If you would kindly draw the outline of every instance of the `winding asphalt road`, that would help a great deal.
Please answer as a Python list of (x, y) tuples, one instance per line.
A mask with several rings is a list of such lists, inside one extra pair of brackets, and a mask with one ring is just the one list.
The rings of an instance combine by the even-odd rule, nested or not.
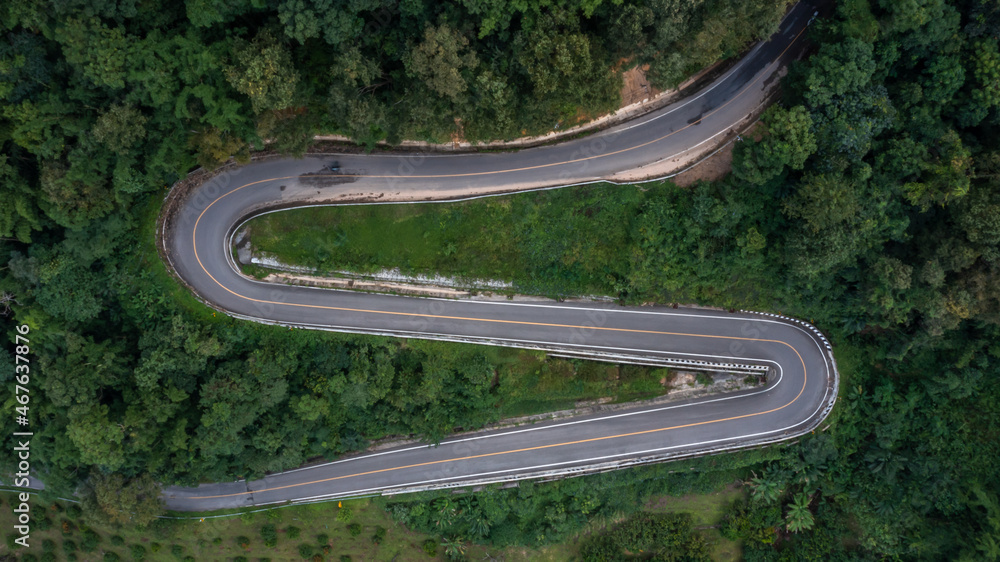
[(652, 359), (675, 358), (771, 366), (771, 382), (761, 389), (718, 397), (471, 435), (443, 442), (438, 447), (406, 446), (269, 476), (263, 480), (167, 489), (163, 496), (170, 510), (203, 510), (517, 479), (580, 472), (776, 442), (813, 430), (828, 413), (836, 397), (837, 376), (829, 344), (813, 326), (773, 315), (684, 309), (630, 308), (598, 303), (517, 303), (417, 298), (270, 284), (243, 277), (236, 271), (230, 251), (231, 238), (238, 226), (253, 216), (287, 207), (363, 200), (373, 202), (444, 199), (599, 181), (667, 159), (678, 159), (738, 125), (764, 101), (770, 83), (789, 58), (797, 56), (802, 34), (814, 14), (814, 7), (802, 2), (787, 15), (778, 34), (751, 51), (739, 64), (695, 96), (642, 118), (583, 139), (514, 153), (435, 155), (337, 155), (343, 171), (331, 174), (319, 157), (262, 161), (223, 174), (191, 191), (177, 211), (163, 223), (163, 248), (177, 274), (201, 299), (235, 317), (296, 327), (438, 339)]

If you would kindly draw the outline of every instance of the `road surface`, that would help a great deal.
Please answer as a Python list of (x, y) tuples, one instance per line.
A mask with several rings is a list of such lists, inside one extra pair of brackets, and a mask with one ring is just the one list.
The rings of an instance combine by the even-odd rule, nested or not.
[[(201, 299), (235, 317), (289, 326), (590, 353), (606, 353), (621, 357), (691, 359), (770, 366), (774, 371), (765, 388), (718, 397), (486, 433), (446, 441), (436, 447), (406, 446), (270, 476), (262, 480), (166, 489), (164, 499), (171, 510), (203, 510), (434, 487), (573, 473), (755, 445), (793, 438), (815, 428), (831, 408), (836, 396), (836, 372), (827, 340), (808, 324), (769, 315), (691, 309), (631, 308), (595, 303), (515, 303), (417, 298), (270, 284), (239, 275), (230, 254), (231, 237), (241, 223), (262, 213), (295, 206), (353, 201), (439, 200), (599, 181), (672, 159), (679, 160), (736, 126), (760, 106), (783, 65), (799, 52), (802, 34), (815, 13), (813, 6), (802, 3), (793, 8), (774, 37), (758, 46), (723, 76), (694, 96), (632, 122), (574, 141), (510, 153), (430, 155), (344, 155), (263, 161), (229, 171), (196, 188), (164, 225), (161, 242), (175, 272)], [(342, 165), (337, 173), (324, 168), (334, 158)]]

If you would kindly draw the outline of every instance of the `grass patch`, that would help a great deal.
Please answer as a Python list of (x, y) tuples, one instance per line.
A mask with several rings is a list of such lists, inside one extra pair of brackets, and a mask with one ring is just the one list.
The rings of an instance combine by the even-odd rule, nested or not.
[(653, 398), (666, 393), (673, 376), (669, 369), (634, 365), (624, 365), (551, 357), (540, 351), (412, 339), (407, 339), (404, 345), (432, 356), (447, 357), (465, 352), (484, 354), (489, 363), (496, 366), (492, 390), (499, 398), (494, 419), (531, 415), (574, 408), (582, 401), (604, 400), (617, 403)]
[(243, 273), (257, 279), (263, 279), (273, 272), (273, 270), (254, 264), (240, 264), (240, 268)]
[(591, 401), (608, 398), (612, 403), (648, 399), (664, 394), (670, 381), (673, 375), (666, 369), (631, 365), (616, 365), (589, 361), (569, 360), (547, 357), (540, 353), (515, 350), (501, 352), (502, 364), (498, 374), (503, 398), (500, 407), (502, 417), (514, 417), (574, 408), (579, 401)]
[(274, 255), (285, 263), (317, 268), (320, 272), (342, 269), (368, 274), (387, 268), (398, 268), (406, 274), (439, 274), (466, 280), (489, 279), (512, 282), (518, 291), (551, 295), (616, 293), (612, 282), (622, 259), (622, 249), (628, 246), (630, 231), (626, 218), (637, 215), (651, 188), (631, 186), (597, 186), (563, 190), (553, 190), (445, 204), (342, 206), (303, 208), (268, 214), (249, 222), (254, 249)]
[(718, 525), (722, 520), (729, 506), (735, 501), (745, 495), (741, 487), (733, 485), (708, 494), (690, 494), (682, 496), (662, 496), (649, 501), (644, 510), (657, 513), (691, 513), (694, 526), (709, 526)]

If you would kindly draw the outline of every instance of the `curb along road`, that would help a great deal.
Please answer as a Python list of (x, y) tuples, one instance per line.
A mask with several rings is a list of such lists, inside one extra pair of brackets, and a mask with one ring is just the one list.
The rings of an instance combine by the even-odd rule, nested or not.
[(342, 170), (330, 173), (323, 158), (272, 159), (228, 170), (187, 192), (163, 219), (161, 250), (178, 277), (204, 302), (238, 319), (302, 328), (467, 342), (668, 363), (711, 362), (772, 369), (779, 375), (764, 388), (676, 403), (457, 437), (436, 446), (403, 446), (273, 475), (255, 481), (166, 488), (163, 497), (169, 510), (196, 511), (449, 487), (532, 478), (555, 478), (790, 440), (815, 429), (836, 402), (837, 374), (829, 343), (814, 327), (796, 320), (744, 311), (729, 314), (711, 310), (621, 307), (608, 303), (506, 303), (393, 296), (264, 283), (242, 276), (233, 265), (227, 240), (242, 220), (279, 208), (363, 201), (379, 204), (391, 201), (448, 200), (516, 191), (592, 183), (685, 153), (743, 120), (766, 99), (777, 73), (797, 54), (815, 7), (801, 2), (788, 13), (778, 32), (700, 93), (636, 120), (581, 139), (510, 153), (429, 155), (417, 154), (338, 155)]

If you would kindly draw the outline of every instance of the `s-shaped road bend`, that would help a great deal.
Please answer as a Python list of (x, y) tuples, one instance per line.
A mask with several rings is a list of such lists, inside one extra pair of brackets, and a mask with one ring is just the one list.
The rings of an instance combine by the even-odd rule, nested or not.
[(197, 511), (561, 475), (759, 445), (791, 439), (815, 429), (834, 405), (838, 377), (826, 338), (808, 324), (770, 314), (648, 307), (632, 308), (602, 303), (514, 303), (418, 298), (263, 283), (238, 274), (230, 252), (231, 236), (243, 222), (264, 212), (310, 204), (329, 204), (365, 196), (378, 201), (437, 200), (600, 181), (688, 152), (738, 125), (764, 101), (770, 80), (798, 51), (815, 8), (803, 2), (793, 8), (770, 41), (760, 44), (727, 73), (692, 97), (636, 120), (582, 139), (511, 153), (434, 155), (337, 155), (342, 169), (334, 174), (323, 167), (332, 157), (260, 161), (222, 174), (191, 191), (164, 224), (161, 243), (177, 275), (204, 301), (234, 317), (295, 327), (470, 342), (624, 358), (748, 364), (772, 368), (768, 384), (758, 389), (702, 399), (455, 437), (436, 446), (403, 446), (273, 475), (255, 481), (166, 488), (163, 498), (171, 510)]

